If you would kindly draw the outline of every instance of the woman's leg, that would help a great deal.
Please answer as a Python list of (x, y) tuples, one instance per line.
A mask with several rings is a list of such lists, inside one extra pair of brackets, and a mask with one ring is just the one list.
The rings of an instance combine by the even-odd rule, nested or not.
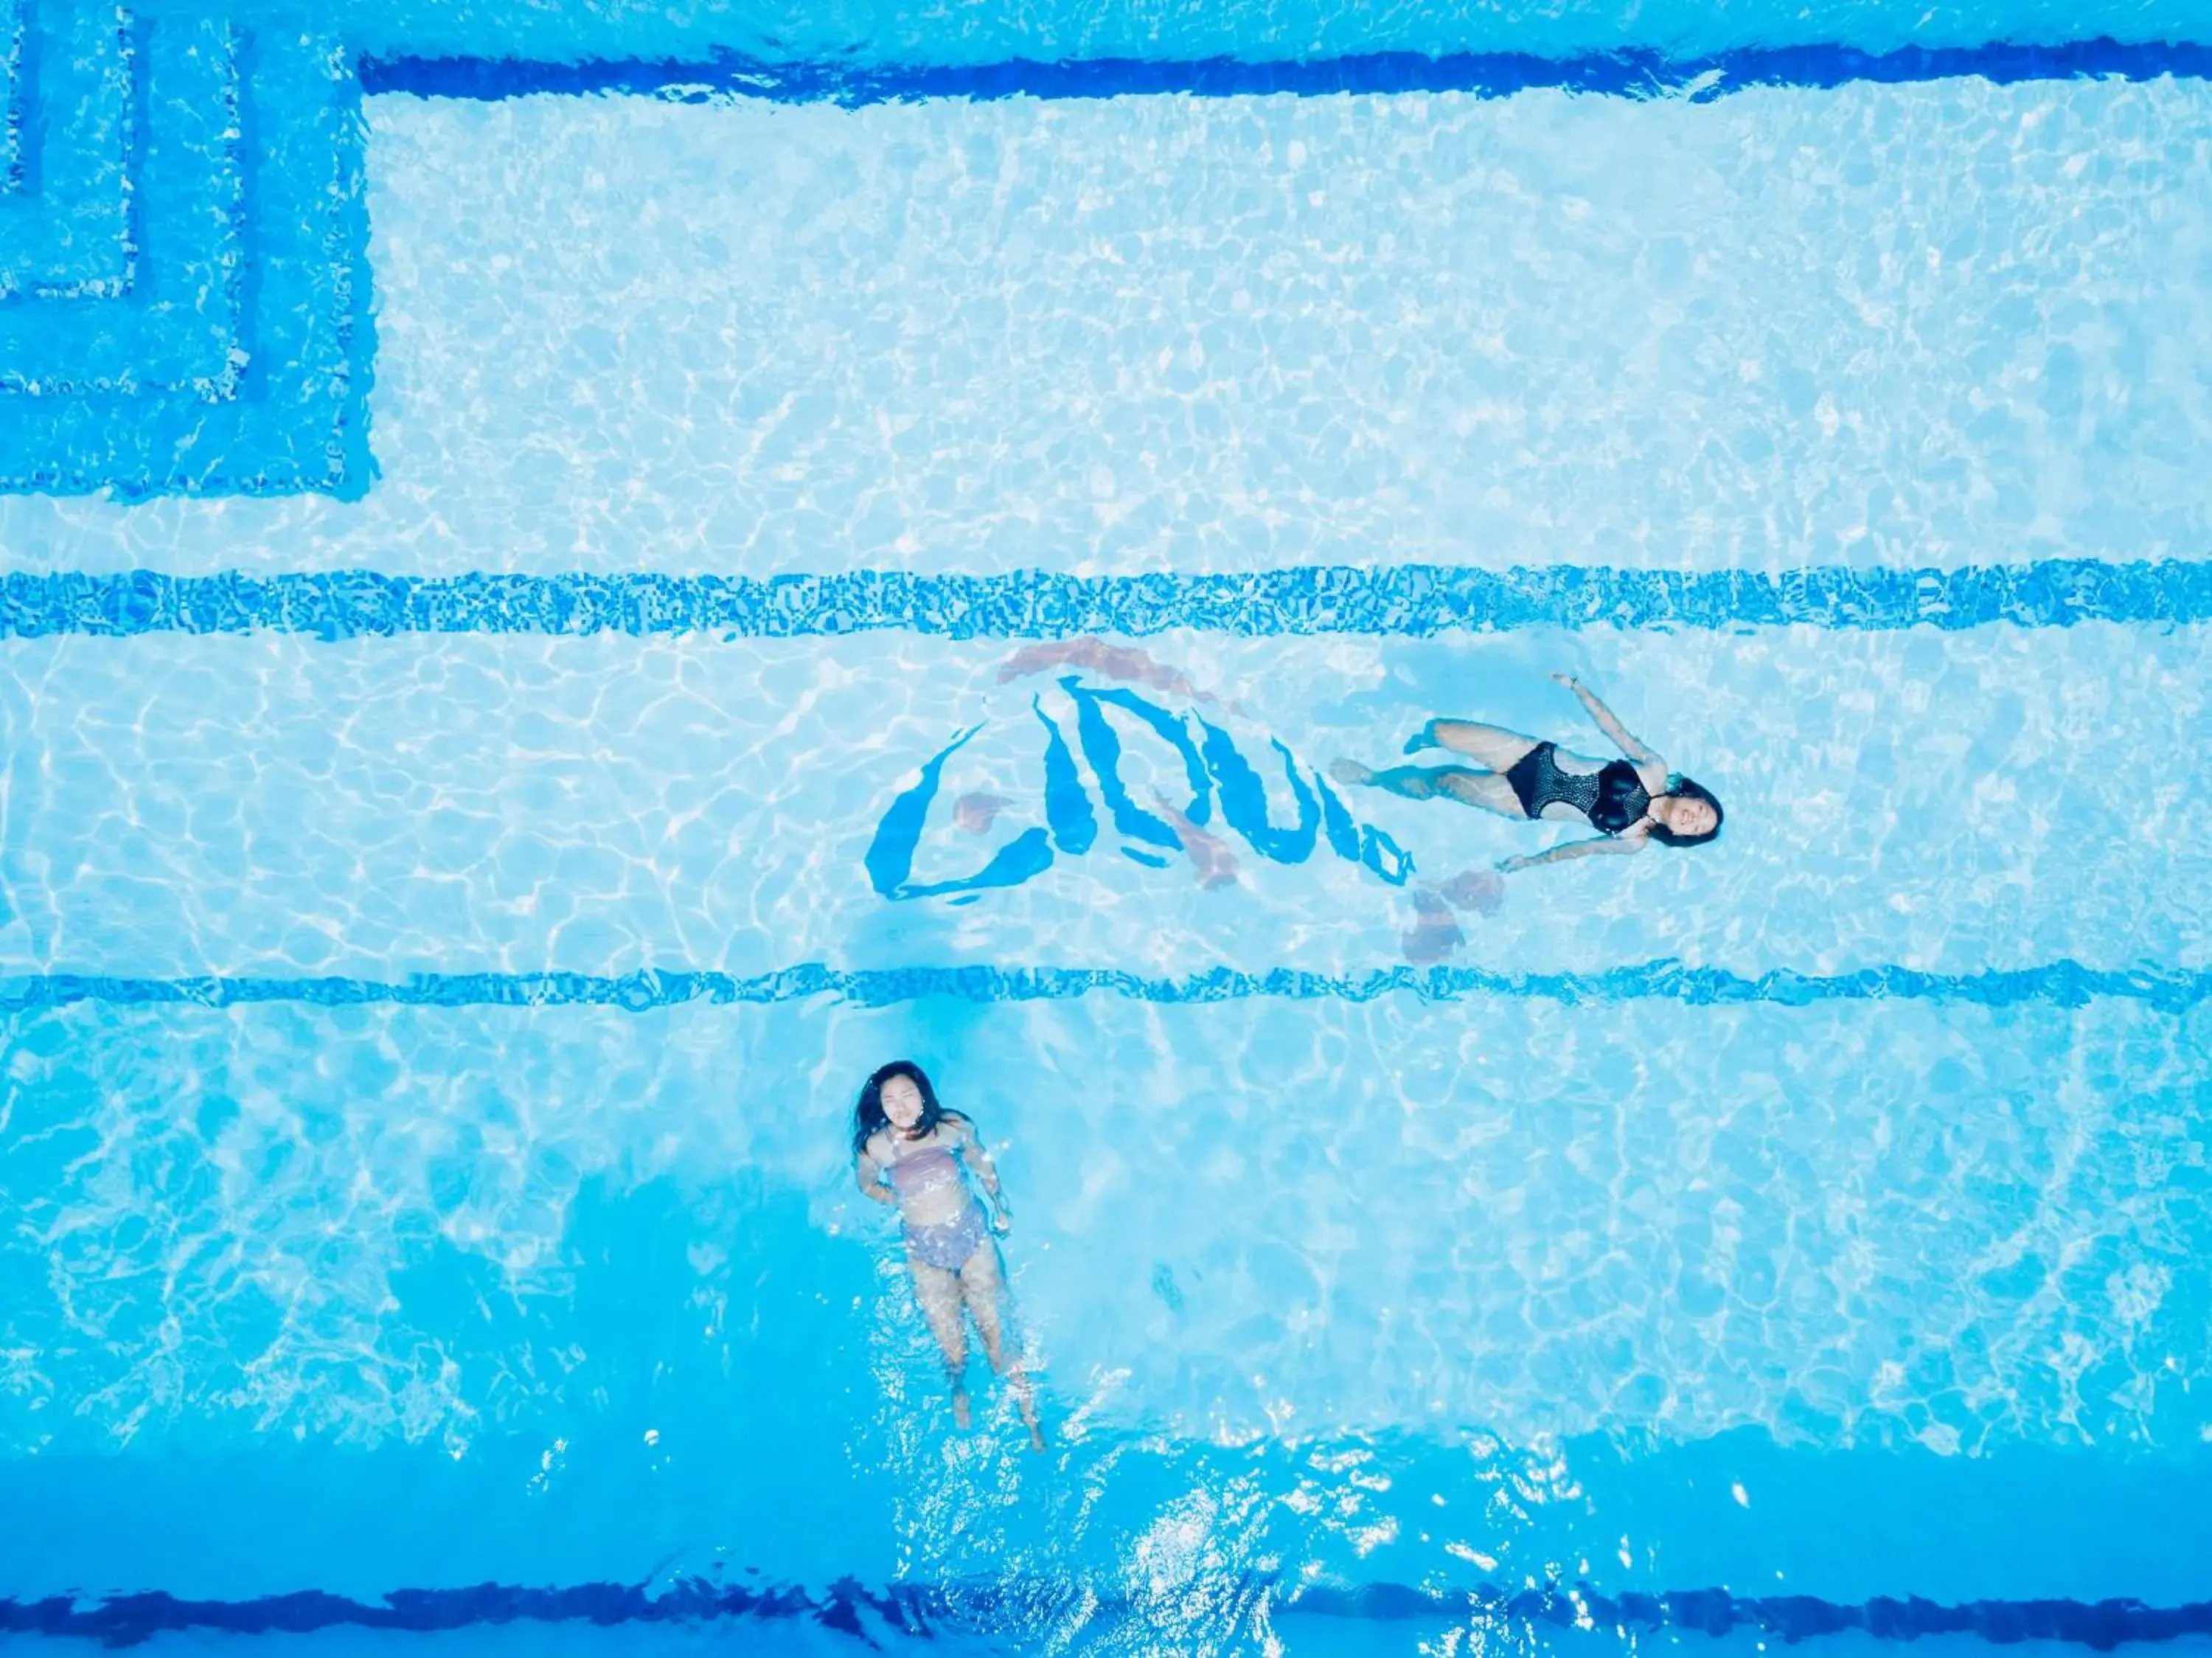
[(1004, 1378), (1030, 1435), (1033, 1448), (1045, 1448), (1032, 1389), (1018, 1359), (1006, 1346), (1003, 1315), (1005, 1287), (995, 1247), (987, 1239), (959, 1271), (958, 1283), (969, 1314), (973, 1318), (992, 1368)]
[(963, 1430), (970, 1424), (969, 1400), (964, 1387), (964, 1372), (968, 1358), (965, 1330), (961, 1314), (962, 1289), (958, 1277), (951, 1271), (927, 1264), (909, 1255), (908, 1263), (918, 1304), (941, 1350), (950, 1380), (956, 1423)]
[(1467, 756), (1494, 772), (1504, 774), (1539, 746), (1537, 740), (1506, 728), (1468, 721), (1439, 718), (1431, 721), (1423, 734), (1407, 747), (1409, 753), (1425, 747), (1440, 747)]
[(1499, 774), (1457, 767), (1425, 768), (1408, 765), (1378, 771), (1347, 759), (1340, 759), (1330, 766), (1331, 777), (1349, 786), (1376, 787), (1409, 799), (1424, 800), (1443, 796), (1516, 820), (1524, 820), (1527, 815), (1510, 783)]

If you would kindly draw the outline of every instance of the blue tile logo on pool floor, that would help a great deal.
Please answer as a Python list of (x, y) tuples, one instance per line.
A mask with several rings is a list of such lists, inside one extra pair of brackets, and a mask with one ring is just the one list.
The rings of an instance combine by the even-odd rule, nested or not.
[(146, 17), (92, 0), (21, 0), (0, 16), (8, 140), (0, 151), (0, 490), (69, 495), (104, 490), (124, 500), (166, 494), (364, 493), (371, 477), (366, 402), (371, 353), (361, 89), (337, 42), (220, 18)]

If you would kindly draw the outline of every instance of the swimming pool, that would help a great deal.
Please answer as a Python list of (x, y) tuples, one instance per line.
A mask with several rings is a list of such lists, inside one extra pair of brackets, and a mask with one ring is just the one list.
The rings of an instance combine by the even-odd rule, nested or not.
[[(1335, 8), (672, 10), (351, 7), (142, 12), (22, 0), (0, 17), (0, 1645), (294, 1649), (1433, 1653), (1554, 1649), (2212, 1645), (2212, 859), (2203, 839), (2212, 563), (2212, 38), (2192, 8), (1377, 12)], [(854, 1188), (847, 1131), (861, 1079), (910, 1055), (988, 1137), (1015, 1208), (1004, 1259), (1050, 1444), (1035, 1456), (977, 1362), (975, 1429), (957, 1433), (892, 1224)], [(1550, 833), (1341, 783), (1443, 713), (1598, 744), (1553, 671), (1576, 674), (1729, 805), (1717, 844), (1495, 876)]]

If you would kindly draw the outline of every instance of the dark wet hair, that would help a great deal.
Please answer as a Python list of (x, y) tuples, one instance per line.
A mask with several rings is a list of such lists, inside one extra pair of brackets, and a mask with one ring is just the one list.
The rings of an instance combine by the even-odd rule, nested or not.
[(1710, 791), (1692, 780), (1677, 774), (1669, 777), (1666, 793), (1674, 798), (1702, 802), (1711, 807), (1714, 818), (1713, 828), (1701, 834), (1692, 835), (1678, 834), (1663, 825), (1655, 822), (1648, 832), (1651, 839), (1669, 847), (1685, 847), (1702, 844), (1715, 839), (1725, 818), (1721, 803)]
[(860, 1091), (854, 1113), (853, 1146), (855, 1155), (863, 1153), (870, 1138), (878, 1131), (891, 1128), (881, 1100), (882, 1088), (889, 1081), (902, 1077), (913, 1082), (921, 1096), (922, 1110), (912, 1137), (928, 1135), (948, 1114), (940, 1105), (931, 1082), (918, 1065), (902, 1058), (882, 1065), (871, 1074)]

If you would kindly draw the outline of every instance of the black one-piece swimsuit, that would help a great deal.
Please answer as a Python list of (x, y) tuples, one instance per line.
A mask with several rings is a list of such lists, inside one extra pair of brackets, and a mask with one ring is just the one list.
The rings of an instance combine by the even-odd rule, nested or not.
[(1547, 805), (1565, 802), (1583, 814), (1595, 829), (1608, 836), (1619, 836), (1645, 817), (1651, 800), (1634, 765), (1624, 759), (1611, 760), (1595, 773), (1580, 774), (1560, 770), (1553, 759), (1557, 745), (1548, 741), (1540, 743), (1504, 774), (1529, 818), (1540, 818)]

